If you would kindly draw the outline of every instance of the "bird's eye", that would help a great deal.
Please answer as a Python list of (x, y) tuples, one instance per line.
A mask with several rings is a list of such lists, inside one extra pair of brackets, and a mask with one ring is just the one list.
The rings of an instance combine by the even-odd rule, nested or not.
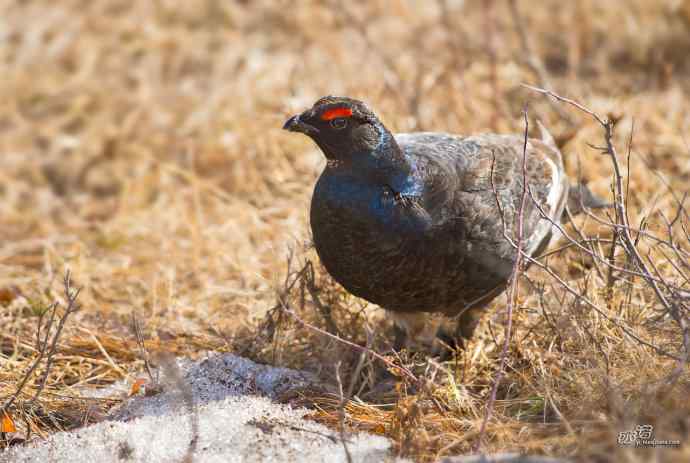
[(347, 125), (347, 119), (343, 118), (335, 118), (330, 121), (331, 128), (332, 127), (336, 129), (342, 129), (346, 127)]

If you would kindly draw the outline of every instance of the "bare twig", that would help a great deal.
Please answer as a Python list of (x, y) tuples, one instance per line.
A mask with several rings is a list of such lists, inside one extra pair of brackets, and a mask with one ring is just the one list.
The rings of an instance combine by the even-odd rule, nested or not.
[(134, 332), (138, 348), (139, 348), (141, 356), (143, 360), (145, 370), (150, 380), (154, 383), (158, 383), (158, 378), (154, 376), (151, 368), (148, 350), (145, 345), (144, 339), (140, 323), (135, 312), (133, 310), (132, 315), (132, 329)]
[[(562, 225), (551, 218), (544, 210), (542, 206), (529, 189), (530, 198), (538, 211), (541, 218), (550, 222), (552, 227), (556, 228), (569, 243), (572, 246), (587, 254), (597, 261), (601, 262), (614, 270), (627, 274), (644, 278), (646, 276), (656, 280), (660, 283), (662, 283), (662, 279), (657, 279), (650, 275), (646, 275), (642, 272), (633, 270), (610, 263), (607, 259), (584, 246), (588, 242), (587, 240), (579, 241), (571, 237), (563, 227)], [(615, 224), (612, 223), (612, 227), (617, 228)]]
[(306, 287), (311, 297), (314, 304), (318, 309), (324, 320), (328, 331), (342, 338), (342, 334), (334, 320), (331, 313), (330, 307), (326, 307), (321, 301), (318, 294), (318, 289), (316, 286), (313, 265), (310, 260), (306, 265), (307, 270), (301, 280)]
[(524, 83), (520, 86), (522, 86), (528, 89), (551, 97), (559, 101), (564, 102), (573, 106), (583, 112), (593, 117), (598, 122), (602, 125), (606, 125), (606, 121), (597, 114), (591, 110), (585, 107), (579, 103), (571, 99), (563, 97), (550, 90), (532, 86)]
[[(64, 327), (70, 315), (77, 311), (79, 307), (76, 301), (80, 293), (81, 289), (73, 290), (71, 284), (71, 274), (68, 269), (65, 275), (63, 282), (63, 288), (67, 306), (63, 314), (57, 317), (57, 311), (59, 307), (59, 303), (55, 302), (39, 315), (37, 333), (37, 342), (36, 344), (38, 355), (27, 372), (25, 373), (14, 394), (7, 399), (0, 409), (0, 414), (7, 412), (14, 403), (19, 397), (43, 359), (46, 358), (46, 365), (38, 386), (31, 400), (36, 401), (45, 387), (48, 375), (52, 366), (54, 355), (57, 349), (57, 345)], [(45, 313), (49, 312), (50, 316), (46, 324), (41, 328)], [(57, 318), (57, 327), (53, 329)], [(42, 329), (44, 334), (41, 340), (41, 333)], [(52, 340), (50, 337), (52, 332)]]
[(382, 362), (391, 370), (400, 372), (410, 380), (416, 383), (418, 379), (409, 369), (402, 365), (396, 365), (395, 363), (373, 350), (359, 345), (330, 333), (305, 321), (289, 307), (289, 304), (284, 299), (280, 302), (282, 310), (302, 325), (318, 333), (350, 347), (360, 352), (366, 352)]
[[(286, 287), (278, 295), (278, 300), (276, 306), (268, 312), (278, 311), (279, 314), (285, 313), (303, 326), (311, 330), (352, 348), (361, 353), (370, 355), (383, 363), (393, 372), (399, 372), (408, 379), (415, 383), (419, 381), (417, 377), (407, 368), (403, 364), (398, 365), (369, 347), (369, 340), (366, 347), (355, 343), (343, 338), (343, 337), (318, 327), (306, 321), (300, 317), (290, 305), (288, 300), (288, 296), (298, 281), (304, 278), (308, 278), (311, 266), (311, 262), (308, 261), (298, 272), (294, 273), (294, 277), (291, 282), (289, 276), (286, 279)], [(289, 270), (287, 274), (292, 275)]]
[[(28, 381), (32, 377), (34, 372), (41, 362), (46, 353), (47, 341), (47, 334), (44, 342), (40, 343), (40, 327), (37, 331), (37, 337), (39, 341), (37, 345), (38, 356), (32, 364), (28, 371), (24, 375), (15, 392), (3, 405), (0, 409), (0, 412), (6, 412), (13, 404), (22, 392)], [(57, 302), (48, 307), (47, 311), (52, 311), (51, 316), (51, 320), (53, 320), (54, 314), (57, 308)], [(43, 316), (39, 315), (38, 323), (40, 324)], [(50, 328), (49, 324), (46, 328)]]
[(81, 291), (81, 288), (72, 291), (71, 282), (71, 272), (68, 270), (65, 275), (63, 282), (64, 295), (67, 301), (67, 306), (64, 313), (59, 320), (47, 357), (46, 366), (40, 384), (33, 397), (34, 402), (36, 400), (44, 388), (52, 365), (54, 355), (56, 351), (58, 341), (65, 324), (70, 315), (78, 310), (79, 308), (76, 301)]
[(487, 424), (492, 414), (494, 405), (496, 400), (497, 391), (505, 370), (511, 334), (513, 312), (517, 299), (519, 282), (521, 273), (524, 253), (523, 249), (524, 211), (526, 203), (528, 186), (527, 171), (527, 146), (529, 125), (526, 107), (523, 113), (525, 125), (524, 134), (522, 168), (522, 190), (516, 225), (517, 253), (512, 273), (507, 303), (506, 314), (506, 320), (504, 326), (504, 339), (501, 354), (501, 359), (499, 369), (496, 374), (490, 396), (474, 449), (476, 452), (481, 447), (485, 433)]
[(353, 460), (346, 441), (345, 428), (345, 407), (350, 398), (345, 396), (341, 379), (340, 374), (341, 361), (338, 361), (335, 366), (335, 371), (339, 394), (340, 398), (339, 409), (340, 433), (341, 441), (345, 452), (346, 458), (348, 463), (352, 463)]
[[(603, 118), (591, 110), (573, 100), (558, 95), (551, 91), (523, 84), (527, 88), (569, 104), (594, 118), (602, 127), (605, 146), (598, 148), (609, 157), (614, 173), (613, 184), (615, 217), (616, 222), (610, 224), (621, 241), (627, 255), (631, 258), (638, 270), (634, 272), (624, 268), (622, 271), (634, 274), (644, 279), (648, 286), (652, 288), (657, 299), (667, 312), (678, 324), (683, 334), (683, 352), (682, 356), (669, 355), (679, 361), (679, 366), (687, 363), (690, 357), (690, 328), (687, 316), (676, 301), (667, 295), (672, 294), (675, 287), (666, 281), (658, 271), (653, 274), (637, 248), (638, 240), (633, 238), (632, 232), (633, 228), (630, 225), (625, 194), (627, 190), (624, 186), (624, 179), (619, 161), (619, 157), (613, 139), (615, 121)], [(608, 265), (613, 269), (613, 264), (609, 260)], [(658, 353), (664, 352), (655, 347)], [(628, 146), (633, 143), (630, 139)], [(662, 288), (666, 287), (666, 293)], [(665, 241), (668, 246), (673, 247)]]

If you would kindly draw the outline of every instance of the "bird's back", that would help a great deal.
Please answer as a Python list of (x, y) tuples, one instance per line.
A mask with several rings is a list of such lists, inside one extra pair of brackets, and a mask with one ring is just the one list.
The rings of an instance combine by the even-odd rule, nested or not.
[(471, 136), (461, 136), (442, 133), (404, 133), (396, 135), (396, 140), (405, 154), (412, 159), (425, 183), (424, 207), (433, 219), (435, 228), (460, 228), (469, 244), (467, 252), (479, 259), (487, 260), (491, 267), (501, 269), (503, 274), (509, 275), (516, 252), (515, 247), (506, 238), (516, 241), (517, 221), (523, 193), (523, 152), (526, 156), (524, 168), (528, 186), (523, 216), (523, 247), (531, 256), (550, 236), (553, 222), (559, 221), (568, 196), (568, 182), (564, 171), (560, 151), (546, 141), (528, 139), (526, 147), (523, 137), (488, 133)]

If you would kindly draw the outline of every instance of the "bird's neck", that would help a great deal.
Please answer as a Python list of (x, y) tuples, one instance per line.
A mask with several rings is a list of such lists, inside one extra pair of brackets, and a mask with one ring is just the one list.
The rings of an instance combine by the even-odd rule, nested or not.
[(378, 184), (388, 187), (396, 193), (406, 196), (418, 196), (421, 192), (421, 182), (414, 161), (405, 155), (393, 136), (381, 123), (378, 127), (379, 133), (379, 142), (376, 148), (357, 157), (358, 162), (353, 164), (352, 168), (354, 173)]

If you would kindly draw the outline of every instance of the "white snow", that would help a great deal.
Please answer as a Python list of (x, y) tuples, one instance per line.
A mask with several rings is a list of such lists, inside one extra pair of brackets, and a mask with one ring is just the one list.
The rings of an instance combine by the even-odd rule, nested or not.
[[(180, 379), (162, 378), (163, 392), (154, 396), (130, 398), (106, 421), (70, 432), (57, 433), (44, 440), (35, 441), (25, 446), (15, 447), (0, 454), (0, 462), (79, 462), (96, 463), (151, 462), (182, 462), (189, 453), (193, 462), (346, 462), (346, 455), (338, 432), (303, 418), (309, 410), (276, 403), (273, 399), (291, 391), (315, 383), (315, 378), (303, 372), (261, 365), (230, 354), (213, 354), (199, 361), (177, 360)], [(383, 437), (364, 434), (348, 435), (348, 447), (355, 462), (403, 461), (391, 456), (389, 441)]]

